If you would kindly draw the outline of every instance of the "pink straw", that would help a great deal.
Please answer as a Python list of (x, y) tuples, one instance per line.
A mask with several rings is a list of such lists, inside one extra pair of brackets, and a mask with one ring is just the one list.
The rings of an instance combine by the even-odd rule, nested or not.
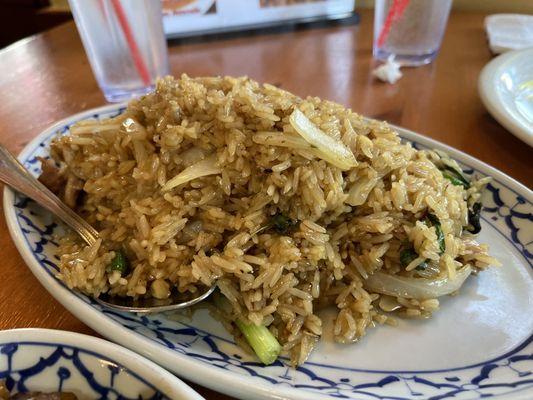
[(403, 14), (408, 5), (410, 0), (393, 0), (393, 3), (390, 8), (388, 12), (386, 17), (385, 22), (378, 37), (377, 43), (377, 47), (382, 47), (388, 36), (393, 23), (395, 23)]
[(120, 25), (125, 37), (135, 66), (144, 84), (147, 86), (151, 84), (150, 74), (149, 73), (146, 65), (138, 47), (129, 24), (125, 13), (119, 0), (111, 0), (111, 4), (117, 16)]

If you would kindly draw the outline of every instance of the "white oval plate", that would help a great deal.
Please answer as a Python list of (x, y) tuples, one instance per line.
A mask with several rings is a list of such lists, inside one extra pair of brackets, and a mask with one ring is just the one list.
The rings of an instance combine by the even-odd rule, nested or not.
[[(325, 336), (307, 363), (297, 369), (287, 367), (282, 360), (268, 367), (258, 364), (254, 358), (244, 353), (222, 327), (203, 310), (196, 312), (190, 322), (177, 322), (164, 315), (142, 316), (119, 313), (104, 309), (88, 297), (69, 290), (54, 277), (57, 267), (56, 247), (52, 235), (57, 226), (49, 214), (30, 201), (6, 188), (4, 195), (4, 210), (10, 232), (19, 251), (33, 273), (52, 295), (81, 320), (104, 336), (149, 358), (179, 375), (208, 387), (242, 399), (293, 399), (308, 400), (341, 398), (402, 400), (455, 398), (467, 400), (491, 395), (498, 398), (531, 399), (533, 392), (533, 312), (533, 245), (532, 212), (533, 193), (522, 185), (495, 169), (458, 151), (412, 132), (398, 128), (401, 135), (418, 146), (442, 149), (461, 162), (466, 172), (493, 176), (493, 181), (484, 195), (483, 228), (479, 240), (490, 244), (492, 254), (502, 261), (504, 267), (492, 268), (467, 282), (459, 296), (443, 298), (441, 310), (431, 319), (422, 321), (404, 320), (396, 328), (383, 326), (373, 329), (356, 345), (338, 345)], [(124, 110), (118, 105), (112, 105), (74, 115), (52, 126), (25, 147), (18, 158), (35, 174), (40, 172), (36, 156), (48, 156), (46, 147), (53, 135), (66, 132), (71, 124), (79, 120), (115, 116)]]
[(485, 106), (497, 121), (513, 134), (526, 143), (533, 147), (533, 48), (506, 53), (495, 58), (484, 67), (479, 77), (478, 88), (481, 98)]
[(94, 399), (98, 398), (127, 400), (150, 399), (154, 400), (163, 399), (202, 400), (203, 398), (179, 379), (152, 362), (127, 349), (102, 339), (71, 332), (46, 329), (13, 329), (0, 332), (0, 380), (4, 381), (11, 394), (30, 391), (51, 392), (71, 392), (81, 399)]

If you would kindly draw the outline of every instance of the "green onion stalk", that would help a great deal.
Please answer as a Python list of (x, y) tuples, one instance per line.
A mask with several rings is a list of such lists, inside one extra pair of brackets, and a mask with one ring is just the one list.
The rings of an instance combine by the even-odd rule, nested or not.
[(281, 346), (277, 340), (265, 325), (256, 325), (252, 323), (246, 323), (242, 320), (238, 319), (236, 322), (237, 327), (239, 328), (250, 345), (262, 363), (266, 365), (269, 365), (276, 361), (281, 351)]

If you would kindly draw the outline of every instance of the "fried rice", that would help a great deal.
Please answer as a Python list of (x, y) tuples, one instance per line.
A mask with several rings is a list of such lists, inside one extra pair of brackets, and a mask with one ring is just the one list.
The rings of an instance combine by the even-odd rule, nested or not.
[[(439, 308), (438, 297), (455, 292), (468, 277), (498, 262), (488, 255), (488, 246), (476, 242), (474, 235), (481, 192), (488, 179), (466, 179), (455, 162), (440, 152), (416, 149), (401, 138), (387, 123), (366, 119), (339, 104), (313, 97), (303, 99), (269, 84), (260, 84), (248, 78), (217, 77), (193, 78), (183, 75), (179, 80), (169, 77), (159, 80), (154, 92), (131, 102), (123, 113), (110, 119), (81, 121), (51, 143), (51, 156), (58, 165), (75, 210), (99, 231), (100, 239), (90, 247), (71, 234), (61, 239), (59, 276), (69, 287), (97, 297), (103, 293), (119, 296), (167, 298), (172, 290), (198, 294), (214, 284), (218, 286), (217, 314), (238, 339), (242, 339), (236, 321), (268, 328), (295, 366), (305, 361), (324, 330), (319, 311), (325, 307), (335, 307), (334, 338), (341, 343), (357, 342), (371, 326), (395, 322), (391, 315), (426, 317)], [(118, 253), (126, 254), (128, 269), (112, 268)]]

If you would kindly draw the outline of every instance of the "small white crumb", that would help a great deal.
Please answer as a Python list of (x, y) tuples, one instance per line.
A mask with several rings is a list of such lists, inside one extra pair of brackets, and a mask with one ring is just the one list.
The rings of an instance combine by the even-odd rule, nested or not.
[(395, 55), (390, 55), (387, 60), (384, 64), (382, 64), (372, 71), (372, 75), (384, 82), (388, 82), (393, 84), (401, 78), (402, 74), (400, 70), (400, 64), (394, 61)]

